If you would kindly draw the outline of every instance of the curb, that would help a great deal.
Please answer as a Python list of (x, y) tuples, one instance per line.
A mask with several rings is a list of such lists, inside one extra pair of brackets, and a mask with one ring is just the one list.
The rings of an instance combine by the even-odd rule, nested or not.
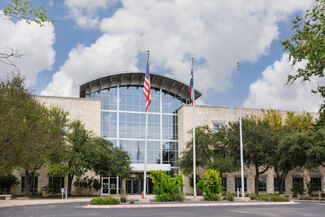
[(131, 205), (92, 205), (82, 206), (82, 208), (151, 208), (172, 207), (205, 207), (226, 206), (248, 206), (269, 205), (292, 205), (297, 204), (296, 202), (292, 201), (290, 202), (252, 202), (246, 203), (248, 202), (238, 203), (203, 203), (183, 204), (159, 204)]
[(294, 202), (299, 203), (325, 203), (325, 202), (323, 199), (322, 201), (316, 200), (294, 200)]

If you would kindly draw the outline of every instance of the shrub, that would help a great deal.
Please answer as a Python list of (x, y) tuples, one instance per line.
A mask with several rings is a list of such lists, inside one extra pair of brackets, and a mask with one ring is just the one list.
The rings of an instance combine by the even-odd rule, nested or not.
[(313, 192), (316, 190), (316, 186), (311, 182), (308, 182), (307, 185), (307, 192), (309, 196), (312, 196)]
[(119, 205), (120, 203), (120, 202), (117, 198), (107, 197), (96, 197), (98, 198), (94, 198), (90, 201), (90, 205)]
[(0, 176), (0, 194), (2, 190), (3, 192), (4, 190), (4, 193), (10, 192), (10, 187), (15, 185), (19, 184), (17, 177), (11, 174), (7, 174), (7, 175)]
[(220, 194), (216, 194), (212, 193), (213, 194), (209, 195), (208, 200), (211, 201), (217, 201), (221, 199), (221, 195)]
[(230, 193), (229, 193), (226, 195), (226, 199), (229, 201), (234, 201), (234, 194)]
[(126, 203), (127, 201), (127, 200), (126, 196), (120, 196), (120, 202), (122, 203)]
[(250, 198), (250, 200), (255, 200), (256, 199), (256, 195), (253, 193), (249, 193), (251, 194), (248, 194), (245, 196)]
[(161, 202), (167, 202), (171, 201), (171, 197), (169, 195), (165, 194), (160, 194), (162, 195), (157, 195), (157, 197), (156, 201)]
[(152, 181), (154, 185), (153, 190), (153, 192), (156, 196), (156, 201), (162, 201), (166, 202), (169, 201), (173, 201), (173, 197), (172, 196), (181, 192), (180, 187), (185, 185), (183, 182), (183, 174), (174, 174), (174, 177), (169, 176), (164, 172), (161, 170), (157, 171), (151, 170), (151, 175)]
[(289, 200), (289, 198), (287, 197), (283, 197), (278, 195), (268, 194), (263, 194), (259, 195), (256, 199), (261, 201), (265, 201), (270, 202), (268, 201), (277, 202), (288, 202)]
[(135, 202), (135, 200), (134, 199), (130, 199), (130, 204), (134, 204)]
[(298, 194), (303, 195), (305, 191), (304, 187), (299, 183), (294, 183), (292, 189), (291, 187), (292, 194), (293, 192), (293, 197), (297, 197)]
[(222, 191), (222, 180), (220, 176), (216, 170), (212, 169), (208, 169), (205, 173), (204, 175), (198, 183), (198, 189), (202, 189), (204, 192), (203, 196), (205, 200), (209, 200), (207, 201), (214, 200), (212, 201), (221, 199), (220, 198), (220, 194)]
[(184, 198), (184, 193), (180, 192), (181, 193), (176, 193), (171, 196), (171, 200), (174, 201), (179, 202), (183, 202), (185, 197)]

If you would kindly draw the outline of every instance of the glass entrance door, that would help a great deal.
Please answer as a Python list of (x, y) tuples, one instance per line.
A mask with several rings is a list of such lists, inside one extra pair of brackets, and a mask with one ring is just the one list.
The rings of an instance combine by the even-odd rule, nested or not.
[(117, 179), (117, 178), (116, 176), (114, 177), (101, 177), (101, 195), (107, 195), (114, 194), (118, 194), (118, 192), (117, 190), (120, 185), (121, 187), (121, 181), (118, 186)]
[(108, 195), (109, 193), (109, 178), (102, 178), (102, 194), (104, 195)]
[(110, 177), (110, 194), (117, 194), (117, 181), (116, 177)]
[[(129, 194), (141, 194), (143, 190), (143, 178), (133, 177), (126, 179), (126, 193)], [(147, 194), (151, 194), (153, 190), (153, 186), (152, 181), (150, 178), (147, 178)]]

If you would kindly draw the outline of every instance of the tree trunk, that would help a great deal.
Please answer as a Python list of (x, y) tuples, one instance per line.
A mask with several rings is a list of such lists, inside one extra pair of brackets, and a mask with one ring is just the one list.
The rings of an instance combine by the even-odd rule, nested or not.
[(279, 194), (283, 194), (282, 181), (282, 177), (283, 173), (280, 177), (278, 170), (277, 171), (277, 167), (274, 167), (274, 168), (276, 175), (277, 179), (277, 183), (279, 190)]
[[(279, 194), (283, 194), (283, 190), (282, 183), (285, 178), (287, 174), (288, 173), (282, 173), (280, 177), (281, 177), (281, 185), (279, 185)], [(279, 178), (278, 181), (279, 183)]]
[(70, 196), (72, 195), (71, 191), (72, 193), (72, 183), (74, 175), (70, 173), (68, 175), (68, 195)]
[(25, 170), (25, 196), (29, 196), (30, 195), (31, 179), (29, 170)]
[(279, 194), (283, 194), (283, 190), (282, 181), (283, 178), (282, 175), (281, 176), (277, 176), (278, 178), (277, 177), (277, 182), (279, 189)]
[(255, 165), (256, 174), (255, 175), (255, 195), (258, 196), (259, 192), (259, 188), (258, 190), (259, 186), (259, 169), (258, 165)]

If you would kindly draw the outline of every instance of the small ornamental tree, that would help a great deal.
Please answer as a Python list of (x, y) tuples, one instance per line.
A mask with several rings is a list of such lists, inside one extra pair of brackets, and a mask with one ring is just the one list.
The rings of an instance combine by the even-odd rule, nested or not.
[(150, 170), (152, 181), (154, 185), (153, 190), (153, 192), (156, 196), (156, 201), (162, 202), (163, 201), (175, 201), (172, 199), (176, 196), (174, 195), (181, 194), (181, 192), (180, 187), (185, 185), (183, 182), (183, 174), (174, 174), (174, 177), (171, 177), (161, 170), (156, 170), (158, 171)]
[(198, 184), (198, 188), (203, 190), (204, 192), (203, 196), (205, 200), (211, 201), (212, 200), (218, 200), (222, 191), (222, 180), (219, 174), (216, 170), (212, 169), (208, 169), (205, 173), (203, 177), (201, 179)]

